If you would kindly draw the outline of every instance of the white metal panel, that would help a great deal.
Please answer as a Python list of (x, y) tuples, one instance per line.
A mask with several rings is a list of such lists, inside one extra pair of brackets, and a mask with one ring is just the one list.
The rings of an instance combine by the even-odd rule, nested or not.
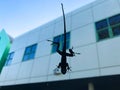
[(24, 54), (25, 48), (21, 48), (21, 49), (14, 51), (13, 50), (14, 54), (11, 64), (14, 64), (22, 62), (22, 61)]
[(42, 82), (46, 82), (47, 80), (47, 76), (41, 76), (43, 77), (38, 77), (30, 78), (30, 83)]
[[(60, 34), (64, 33), (64, 26), (63, 21), (64, 23), (63, 18), (63, 16), (55, 20), (55, 29), (54, 36), (60, 35)], [(65, 14), (66, 20), (66, 30), (67, 32), (71, 30), (71, 22), (72, 24), (71, 19), (71, 13), (70, 13), (66, 15)]]
[(71, 67), (72, 71), (76, 71), (85, 70), (94, 69), (98, 68), (98, 59), (97, 55), (96, 44), (91, 44), (93, 45), (89, 45), (82, 47), (74, 49), (75, 52), (78, 52), (82, 54), (78, 55), (77, 55), (71, 58), (71, 65), (72, 69)]
[(60, 74), (62, 75), (49, 75), (48, 77), (48, 81), (52, 81), (63, 80), (69, 79), (69, 73), (67, 73), (64, 75)]
[(47, 74), (53, 74), (54, 69), (56, 68), (61, 61), (61, 56), (57, 53), (53, 54), (52, 53), (50, 60), (49, 69), (49, 73)]
[(27, 79), (19, 79), (15, 81), (15, 84), (26, 84), (30, 83), (30, 78), (25, 78)]
[(70, 74), (70, 79), (80, 78), (93, 77), (99, 76), (100, 74), (99, 75), (99, 70), (95, 69), (97, 70), (92, 69), (94, 70), (89, 70), (85, 71), (75, 72)]
[(104, 2), (105, 1), (107, 0), (97, 0), (93, 2), (92, 1), (92, 6), (95, 6)]
[(55, 26), (54, 23), (50, 23), (49, 25), (41, 28), (40, 31), (39, 36), (39, 40), (37, 41), (41, 41), (49, 39), (49, 38), (53, 37), (54, 29)]
[(120, 0), (118, 0), (119, 6), (120, 4)]
[(116, 75), (120, 74), (120, 66), (114, 66), (112, 67), (102, 68), (101, 70), (101, 74), (102, 76), (107, 75)]
[(44, 56), (46, 57), (42, 57), (35, 60), (32, 68), (31, 77), (44, 76), (48, 74), (48, 70), (49, 66), (48, 68), (49, 62), (49, 56)]
[(105, 67), (109, 66), (120, 65), (120, 44), (119, 40), (120, 42), (120, 37), (115, 37), (117, 38), (114, 38), (102, 41), (97, 44), (98, 48), (99, 55), (100, 67)]
[(118, 13), (119, 13), (120, 9), (120, 7), (118, 1), (119, 0), (107, 0), (103, 1), (103, 3), (96, 4), (93, 8), (94, 20), (96, 21), (100, 21), (98, 20), (104, 19), (108, 17), (112, 16)]
[(18, 74), (17, 79), (26, 78), (30, 77), (31, 72), (33, 64), (33, 60), (28, 60), (30, 61), (25, 61), (21, 63), (20, 69)]
[(15, 85), (15, 81), (5, 81), (3, 84), (3, 86), (14, 85)]
[(91, 9), (89, 9), (84, 11), (83, 11), (72, 15), (72, 29), (74, 29), (88, 24), (93, 22), (93, 19)]
[[(39, 57), (43, 56), (48, 55), (51, 53), (51, 49), (52, 47), (51, 42), (49, 42), (46, 40), (47, 41), (43, 41), (39, 43), (38, 44), (35, 57)], [(50, 38), (50, 40), (51, 40), (51, 39)]]
[[(92, 3), (95, 3), (93, 2), (92, 2), (88, 4), (78, 8), (78, 9), (75, 10), (71, 12), (72, 14), (73, 15), (77, 13), (79, 13), (83, 11), (85, 11), (91, 8), (92, 7)], [(99, 0), (99, 1), (100, 1), (101, 0)]]
[[(71, 27), (72, 22), (72, 18), (71, 17), (72, 13), (68, 13), (70, 14), (65, 14), (66, 20), (66, 31), (67, 31), (71, 30), (72, 26)], [(63, 16), (62, 17), (63, 19)]]
[(25, 38), (27, 38), (27, 42), (26, 46), (28, 46), (34, 44), (39, 40), (39, 36), (41, 32), (40, 28), (37, 28), (27, 33)]
[(54, 36), (60, 35), (60, 34), (64, 33), (64, 28), (63, 19), (61, 18), (58, 19), (60, 20), (56, 20), (55, 27), (55, 28)]
[(3, 86), (4, 84), (4, 82), (0, 82), (0, 86)]
[(16, 79), (19, 71), (20, 65), (21, 64), (15, 64), (10, 66), (9, 65), (9, 69), (7, 75), (5, 79), (5, 81), (14, 80)]
[(27, 34), (23, 34), (25, 35), (20, 36), (15, 39), (14, 40), (11, 47), (11, 51), (15, 51), (22, 48), (26, 47), (26, 45), (28, 40), (29, 34), (27, 37)]
[(96, 42), (96, 37), (94, 28), (94, 24), (91, 24), (87, 25), (85, 27), (79, 28), (71, 32), (71, 46), (75, 47), (80, 46), (86, 45), (91, 43)]
[(0, 82), (3, 81), (1, 82), (5, 81), (5, 79), (8, 73), (9, 67), (7, 66), (8, 67), (3, 67), (2, 71), (0, 75)]

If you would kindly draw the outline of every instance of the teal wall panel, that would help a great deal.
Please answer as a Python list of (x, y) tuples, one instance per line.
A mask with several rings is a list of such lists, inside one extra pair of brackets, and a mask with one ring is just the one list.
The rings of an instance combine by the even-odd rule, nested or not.
[(10, 46), (10, 41), (9, 37), (6, 33), (5, 30), (1, 30), (3, 31), (0, 31), (0, 72), (1, 72), (6, 60), (7, 56), (9, 52)]

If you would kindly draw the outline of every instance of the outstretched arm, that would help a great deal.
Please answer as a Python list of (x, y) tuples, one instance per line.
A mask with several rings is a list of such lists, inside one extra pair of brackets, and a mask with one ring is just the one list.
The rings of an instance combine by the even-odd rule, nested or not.
[(52, 42), (52, 45), (57, 45), (57, 47), (56, 51), (61, 55), (62, 55), (62, 51), (59, 50), (60, 45), (59, 42), (56, 42), (49, 40), (46, 41)]
[(66, 56), (72, 57), (76, 55), (75, 54), (72, 49), (69, 49), (69, 52), (71, 53), (66, 53)]

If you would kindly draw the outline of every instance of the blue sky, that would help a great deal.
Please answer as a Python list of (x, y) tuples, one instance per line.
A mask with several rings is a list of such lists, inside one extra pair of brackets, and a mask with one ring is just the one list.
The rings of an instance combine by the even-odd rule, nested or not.
[(65, 14), (66, 13), (70, 12), (74, 10), (91, 2), (96, 1), (94, 0), (0, 0), (0, 30), (4, 28), (8, 34), (12, 36), (12, 37), (16, 37), (22, 34), (46, 23), (62, 15), (61, 6), (61, 1), (64, 5)]

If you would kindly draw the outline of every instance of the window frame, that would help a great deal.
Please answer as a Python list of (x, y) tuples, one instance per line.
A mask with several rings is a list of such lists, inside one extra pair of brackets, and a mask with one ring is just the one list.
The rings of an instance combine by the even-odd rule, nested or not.
[[(116, 22), (114, 20), (116, 20), (117, 17), (118, 17), (118, 19), (120, 19), (120, 14), (117, 14), (117, 15), (112, 16), (105, 19), (95, 22), (96, 34), (97, 36), (96, 37), (97, 37), (97, 41), (102, 41), (102, 40), (105, 40), (109, 38), (112, 38), (120, 35), (120, 20), (117, 20)], [(101, 40), (99, 36), (99, 32), (104, 31), (105, 29), (108, 29), (108, 34), (109, 34), (109, 37), (103, 38)], [(103, 21), (106, 20), (108, 25), (107, 25), (109, 27), (99, 28), (99, 26), (97, 24), (101, 23)], [(116, 30), (116, 34), (114, 34), (115, 31), (113, 30), (113, 28), (118, 28), (118, 34), (117, 34), (117, 30)], [(113, 23), (115, 23), (113, 24)], [(113, 21), (113, 22), (112, 21)], [(103, 26), (104, 26), (104, 25)], [(107, 35), (107, 34), (106, 34)]]
[[(64, 40), (64, 34), (63, 34), (53, 37), (53, 41), (56, 42), (55, 39), (55, 38), (59, 38), (59, 40), (58, 40), (60, 44), (59, 50), (62, 50), (63, 48), (64, 42), (63, 38)], [(70, 40), (71, 34), (72, 33), (68, 32), (66, 34), (66, 40), (67, 44), (66, 45), (66, 49), (69, 49), (70, 47)], [(57, 46), (55, 45), (53, 45), (51, 51), (52, 54), (57, 52), (56, 51)]]
[(7, 66), (11, 65), (15, 52), (12, 52), (8, 54), (5, 64), (5, 66)]
[[(37, 43), (26, 47), (24, 53), (22, 61), (27, 61), (33, 59), (34, 59), (36, 53), (37, 47)], [(31, 56), (32, 54), (32, 58)], [(33, 48), (34, 48), (34, 49), (33, 50)], [(31, 51), (28, 51), (29, 50)]]

